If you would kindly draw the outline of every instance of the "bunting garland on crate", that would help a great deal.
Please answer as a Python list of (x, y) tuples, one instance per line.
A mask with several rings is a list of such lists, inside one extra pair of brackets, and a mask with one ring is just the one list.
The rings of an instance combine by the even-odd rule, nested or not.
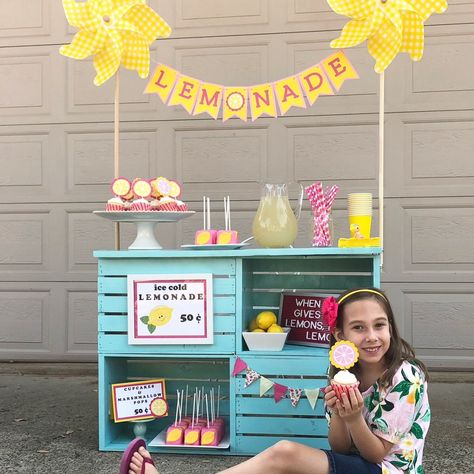
[(260, 374), (248, 367), (247, 367), (246, 371), (246, 375), (245, 386), (246, 388), (254, 382), (259, 378), (260, 378)]
[(288, 392), (292, 407), (297, 406), (303, 393), (305, 394), (312, 409), (315, 409), (320, 392), (320, 388), (293, 388), (275, 382), (263, 376), (248, 366), (248, 364), (237, 356), (232, 373), (234, 377), (245, 370), (245, 377), (244, 388), (248, 387), (257, 380), (260, 379), (259, 390), (259, 396), (261, 397), (267, 393), (272, 387), (274, 392), (274, 398), (276, 404), (282, 400)]
[(320, 388), (315, 388), (317, 389), (304, 389), (305, 394), (313, 410), (314, 410), (317, 400), (319, 396)]
[(299, 401), (302, 394), (302, 389), (297, 389), (289, 388), (289, 392), (292, 406), (295, 407), (296, 407)]
[(260, 398), (274, 386), (274, 383), (270, 380), (262, 376), (260, 378)]
[(288, 391), (288, 387), (277, 383), (275, 383), (274, 386), (274, 398), (276, 403), (277, 403), (285, 396), (287, 391)]

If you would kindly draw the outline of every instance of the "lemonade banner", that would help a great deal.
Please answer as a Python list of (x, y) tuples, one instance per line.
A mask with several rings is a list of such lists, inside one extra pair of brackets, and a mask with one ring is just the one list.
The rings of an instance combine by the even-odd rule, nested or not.
[(128, 275), (128, 344), (213, 344), (213, 309), (212, 274), (163, 274), (153, 275)]
[[(321, 388), (293, 388), (275, 382), (263, 376), (248, 366), (246, 362), (237, 356), (232, 373), (232, 376), (238, 376), (241, 372), (245, 371), (245, 375), (244, 388), (246, 388), (258, 380), (260, 381), (259, 390), (259, 396), (262, 397), (273, 388), (273, 394), (275, 403), (279, 403), (282, 398), (289, 398), (293, 407), (297, 406), (303, 393), (305, 394), (309, 404), (313, 410), (315, 409)], [(288, 397), (286, 396), (288, 392)]]
[(359, 78), (358, 73), (345, 55), (343, 51), (339, 51), (319, 63), (299, 73), (275, 82), (241, 87), (232, 87), (208, 83), (183, 74), (164, 64), (158, 64), (143, 93), (149, 94), (156, 93), (167, 106), (182, 106), (191, 116), (206, 113), (216, 120), (221, 112), (223, 122), (235, 116), (245, 122), (250, 115), (252, 122), (264, 115), (274, 117), (285, 115), (292, 107), (305, 108), (314, 104), (321, 95), (334, 95), (342, 86), (346, 80)]

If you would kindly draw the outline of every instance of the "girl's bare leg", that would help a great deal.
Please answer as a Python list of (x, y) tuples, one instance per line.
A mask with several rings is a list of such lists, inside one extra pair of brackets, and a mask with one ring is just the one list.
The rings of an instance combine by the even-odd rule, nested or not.
[(283, 440), (252, 458), (244, 462), (222, 472), (222, 474), (266, 474), (270, 473), (275, 474), (329, 474), (329, 465), (326, 453), (318, 449), (313, 448), (294, 442)]

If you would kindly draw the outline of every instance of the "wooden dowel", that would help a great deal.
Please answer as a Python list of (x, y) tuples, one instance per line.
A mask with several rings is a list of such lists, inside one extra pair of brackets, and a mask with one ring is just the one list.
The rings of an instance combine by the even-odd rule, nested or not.
[(384, 109), (385, 111), (384, 103), (385, 89), (384, 72), (380, 74), (379, 89), (379, 167), (378, 184), (379, 206), (379, 230), (380, 244), (382, 248), (380, 263), (381, 269), (383, 266), (383, 260), (384, 252), (383, 254), (384, 240)]
[[(118, 178), (120, 174), (120, 158), (119, 154), (120, 136), (119, 122), (120, 118), (120, 75), (118, 70), (115, 76), (115, 83), (114, 106), (114, 177)], [(120, 222), (115, 222), (114, 231), (115, 229), (115, 249), (120, 250)]]

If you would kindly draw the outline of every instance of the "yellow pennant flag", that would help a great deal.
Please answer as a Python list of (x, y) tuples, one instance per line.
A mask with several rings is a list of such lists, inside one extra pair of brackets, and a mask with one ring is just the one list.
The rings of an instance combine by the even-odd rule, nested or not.
[(243, 87), (232, 87), (228, 88), (225, 88), (224, 94), (223, 109), (223, 120), (224, 122), (232, 117), (236, 116), (242, 120), (247, 122), (247, 100), (248, 92), (247, 88)]
[(293, 76), (282, 80), (275, 83), (275, 88), (278, 101), (281, 113), (283, 115), (293, 106), (302, 108), (306, 108), (306, 103), (304, 99), (303, 93), (299, 84), (297, 77)]
[(277, 117), (277, 109), (275, 96), (272, 84), (261, 84), (249, 88), (249, 98), (252, 121), (254, 121), (262, 115), (266, 114), (273, 117)]
[(176, 82), (175, 88), (170, 98), (168, 105), (181, 105), (187, 110), (189, 114), (193, 114), (192, 113), (197, 96), (199, 88), (200, 82), (197, 80), (188, 76), (180, 76)]
[(358, 79), (359, 77), (355, 69), (342, 51), (340, 51), (322, 61), (325, 70), (330, 80), (338, 92), (345, 81), (349, 79)]
[(215, 119), (217, 118), (222, 102), (224, 87), (219, 85), (205, 83), (201, 83), (200, 89), (198, 93), (197, 99), (193, 113), (193, 115), (197, 115), (201, 113), (205, 112)]
[(334, 92), (321, 66), (320, 65), (316, 65), (299, 74), (298, 77), (308, 100), (310, 105), (313, 105), (320, 95), (334, 95)]
[(175, 84), (178, 75), (177, 71), (163, 64), (159, 64), (156, 68), (152, 77), (148, 83), (144, 92), (145, 94), (155, 93), (159, 95), (162, 101), (166, 104)]

